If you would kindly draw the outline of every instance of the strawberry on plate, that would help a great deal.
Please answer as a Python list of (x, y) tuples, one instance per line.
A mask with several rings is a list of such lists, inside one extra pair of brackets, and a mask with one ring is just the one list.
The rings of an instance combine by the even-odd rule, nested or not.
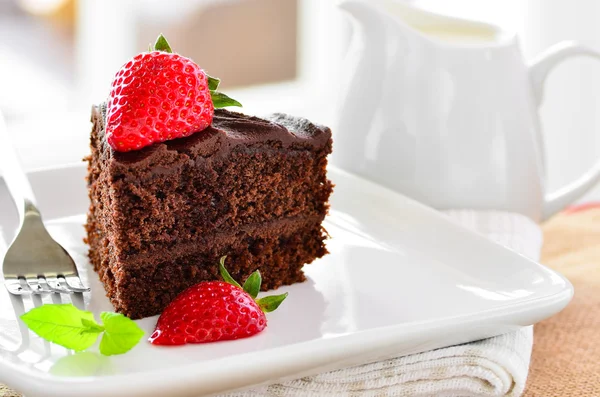
[(209, 126), (213, 120), (214, 109), (229, 106), (242, 106), (238, 102), (217, 91), (220, 80), (210, 77), (191, 59), (173, 53), (166, 39), (160, 34), (155, 44), (146, 52), (139, 54), (122, 66), (114, 78), (107, 104), (106, 127), (106, 138), (109, 144), (114, 150), (122, 152), (137, 150), (154, 143), (188, 136)]
[(152, 344), (161, 345), (180, 345), (188, 343), (202, 343), (243, 338), (251, 336), (260, 332), (266, 327), (267, 323), (265, 313), (273, 311), (278, 308), (288, 294), (275, 295), (256, 299), (261, 283), (261, 276), (258, 270), (249, 276), (242, 287), (232, 278), (225, 268), (224, 263), (225, 257), (221, 257), (219, 266), (221, 275), (224, 281), (212, 281), (202, 282), (187, 289), (177, 296), (162, 313), (157, 322), (156, 328), (149, 340)]

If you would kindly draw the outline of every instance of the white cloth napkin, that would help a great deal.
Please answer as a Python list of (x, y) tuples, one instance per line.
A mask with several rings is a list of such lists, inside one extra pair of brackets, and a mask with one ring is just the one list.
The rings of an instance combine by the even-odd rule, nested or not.
[[(511, 333), (479, 341), (344, 369), (226, 395), (230, 397), (281, 396), (307, 397), (353, 396), (519, 396), (523, 393), (527, 377), (533, 341), (533, 327), (529, 326)], [(535, 260), (539, 259), (542, 242), (542, 233), (537, 224), (522, 215), (493, 211), (453, 210), (445, 212), (459, 224), (483, 234), (491, 239)]]

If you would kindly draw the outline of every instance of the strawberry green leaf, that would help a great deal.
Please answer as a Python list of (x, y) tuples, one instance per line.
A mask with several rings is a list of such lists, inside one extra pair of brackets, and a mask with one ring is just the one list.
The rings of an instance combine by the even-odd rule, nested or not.
[(249, 294), (252, 298), (256, 298), (258, 294), (262, 281), (261, 273), (257, 270), (251, 274), (246, 280), (243, 286), (243, 290)]
[(150, 52), (154, 51), (154, 47), (153, 44), (150, 43), (148, 47), (148, 52)]
[(220, 274), (224, 281), (237, 287), (242, 288), (239, 283), (234, 280), (226, 269), (224, 263), (227, 256), (222, 256), (220, 259), (219, 264), (219, 268)]
[(214, 108), (222, 108), (232, 106), (242, 107), (242, 105), (237, 101), (220, 92), (215, 91), (211, 89), (210, 94), (213, 102)]
[(218, 78), (213, 77), (207, 74), (208, 82), (208, 86), (210, 91), (216, 91), (220, 83), (220, 79)]
[(44, 339), (72, 350), (79, 351), (85, 350), (94, 344), (100, 332), (97, 327), (101, 327), (94, 320), (93, 314), (88, 311), (81, 311), (71, 304), (48, 304), (33, 309), (29, 311), (21, 316), (22, 321), (35, 333)]
[(157, 39), (154, 45), (154, 50), (157, 51), (161, 51), (169, 53), (172, 53), (172, 50), (165, 37), (161, 34), (160, 34)]
[(100, 352), (104, 355), (113, 355), (122, 354), (132, 349), (140, 341), (145, 332), (133, 321), (127, 317), (118, 313), (102, 312), (101, 315), (105, 330), (99, 346)]
[(285, 299), (288, 295), (288, 292), (283, 294), (264, 297), (256, 300), (257, 303), (263, 312), (267, 313), (276, 310)]

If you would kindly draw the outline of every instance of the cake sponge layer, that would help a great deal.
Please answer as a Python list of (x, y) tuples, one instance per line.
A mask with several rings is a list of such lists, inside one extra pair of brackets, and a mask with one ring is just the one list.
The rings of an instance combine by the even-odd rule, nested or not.
[(104, 285), (108, 296), (116, 310), (134, 319), (141, 318), (158, 314), (181, 292), (186, 288), (202, 281), (219, 279), (218, 270), (218, 261), (223, 253), (227, 252), (226, 267), (235, 280), (244, 281), (254, 270), (260, 270), (263, 279), (262, 290), (272, 289), (304, 280), (302, 266), (327, 253), (324, 244), (326, 233), (321, 226), (321, 218), (305, 221), (276, 222), (270, 227), (258, 227), (243, 233), (222, 235), (215, 239), (215, 244), (209, 246), (199, 243), (195, 252), (190, 252), (180, 255), (166, 255), (153, 265), (133, 267), (126, 266), (113, 256), (108, 238), (98, 235), (91, 236), (90, 242), (90, 258)]

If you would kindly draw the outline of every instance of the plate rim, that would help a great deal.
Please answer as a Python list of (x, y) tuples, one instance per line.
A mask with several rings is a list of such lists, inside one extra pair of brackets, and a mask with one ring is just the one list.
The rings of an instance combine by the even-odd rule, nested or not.
[[(339, 359), (349, 359), (353, 357), (362, 357), (364, 353), (395, 344), (417, 334), (422, 338), (435, 333), (435, 329), (443, 328), (447, 331), (458, 332), (482, 321), (496, 320), (513, 322), (516, 329), (525, 325), (516, 324), (523, 315), (529, 313), (531, 304), (536, 304), (538, 309), (545, 309), (549, 313), (559, 312), (568, 304), (574, 293), (571, 284), (566, 279), (565, 289), (549, 295), (480, 312), (425, 321), (419, 321), (383, 327), (328, 339), (312, 340), (269, 349), (261, 352), (260, 358), (253, 363), (259, 367), (274, 358), (280, 358), (284, 356), (286, 361), (318, 351), (322, 345), (336, 339), (346, 339), (345, 343), (338, 343), (337, 349), (348, 346), (351, 339), (361, 339), (360, 348), (347, 351)], [(126, 391), (130, 383), (142, 383), (143, 387), (136, 390), (134, 395), (144, 395), (151, 392), (157, 395), (172, 391), (171, 385), (175, 382), (186, 382), (186, 389), (196, 387), (200, 396), (207, 387), (206, 378), (212, 378), (211, 385), (224, 382), (217, 377), (227, 377), (236, 363), (257, 353), (245, 353), (239, 355), (220, 358), (203, 362), (186, 364), (175, 368), (159, 369), (130, 373), (101, 376), (71, 377), (61, 377), (42, 372), (37, 373), (35, 378), (23, 369), (23, 365), (0, 360), (0, 368), (12, 370), (17, 379), (11, 379), (9, 384), (18, 389), (28, 390), (33, 380), (44, 382), (39, 388), (57, 387), (51, 395), (77, 396), (84, 392), (91, 397), (113, 395)], [(291, 372), (286, 372), (285, 376), (305, 375), (319, 373), (322, 366), (316, 366), (311, 361)], [(242, 380), (235, 388), (219, 388), (213, 385), (214, 390), (205, 392), (227, 392), (243, 388), (256, 386), (274, 378), (270, 377), (252, 384)], [(103, 382), (104, 389), (99, 393), (88, 390), (90, 382)], [(222, 366), (227, 366), (227, 370), (213, 370)], [(163, 382), (164, 378), (172, 379), (169, 383)], [(161, 377), (154, 376), (160, 373)], [(293, 354), (288, 353), (293, 349)], [(287, 350), (286, 354), (280, 353)], [(246, 369), (244, 364), (241, 369)]]

